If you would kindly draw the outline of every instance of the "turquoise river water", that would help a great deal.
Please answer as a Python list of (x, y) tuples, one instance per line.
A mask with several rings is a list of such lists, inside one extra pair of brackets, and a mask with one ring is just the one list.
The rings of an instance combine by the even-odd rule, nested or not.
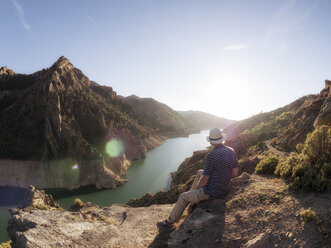
[[(114, 189), (99, 190), (91, 186), (83, 187), (77, 190), (71, 191), (60, 189), (45, 190), (47, 193), (51, 193), (56, 201), (64, 208), (68, 208), (72, 205), (75, 198), (79, 198), (84, 201), (89, 201), (101, 206), (108, 206), (117, 203), (126, 203), (132, 198), (138, 198), (147, 193), (154, 193), (160, 190), (165, 190), (169, 187), (171, 179), (170, 172), (175, 171), (184, 159), (192, 155), (193, 151), (204, 149), (210, 144), (205, 139), (209, 131), (202, 131), (197, 134), (192, 134), (188, 137), (183, 137), (168, 139), (160, 146), (147, 152), (146, 158), (132, 162), (132, 164), (125, 176), (128, 180), (124, 185)], [(6, 230), (9, 217), (8, 209), (15, 207), (18, 201), (22, 199), (24, 193), (21, 189), (6, 187), (0, 187), (0, 243), (9, 240)]]

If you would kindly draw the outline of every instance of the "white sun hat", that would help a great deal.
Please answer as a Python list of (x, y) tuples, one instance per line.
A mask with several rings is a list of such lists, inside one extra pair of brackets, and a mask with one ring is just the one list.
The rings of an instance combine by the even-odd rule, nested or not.
[(206, 137), (207, 141), (211, 143), (212, 144), (220, 144), (224, 143), (224, 140), (225, 142), (227, 136), (226, 135), (226, 134), (221, 131), (221, 130), (217, 128), (214, 128), (210, 130), (209, 134), (210, 135)]

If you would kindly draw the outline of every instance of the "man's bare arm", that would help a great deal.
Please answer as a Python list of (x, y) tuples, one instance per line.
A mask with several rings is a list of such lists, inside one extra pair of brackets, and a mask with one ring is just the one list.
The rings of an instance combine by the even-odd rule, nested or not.
[(204, 177), (203, 175), (199, 182), (196, 188), (202, 188), (203, 187), (208, 183), (210, 176), (208, 176), (204, 175)]
[(232, 177), (234, 177), (238, 176), (238, 171), (239, 173), (238, 166), (237, 168), (233, 168), (232, 173)]

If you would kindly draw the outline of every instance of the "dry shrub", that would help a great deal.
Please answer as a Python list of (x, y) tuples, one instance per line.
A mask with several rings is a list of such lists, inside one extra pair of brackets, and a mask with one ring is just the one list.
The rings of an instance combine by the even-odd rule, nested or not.
[(278, 161), (277, 157), (273, 156), (268, 156), (261, 160), (257, 165), (255, 169), (255, 172), (259, 174), (273, 174), (278, 163)]
[(306, 191), (312, 190), (315, 191), (324, 191), (331, 190), (331, 127), (327, 126), (320, 126), (314, 130), (311, 134), (308, 135), (303, 145), (302, 151), (299, 153), (291, 153), (289, 157), (280, 161), (274, 173), (287, 181), (292, 189), (302, 189)]

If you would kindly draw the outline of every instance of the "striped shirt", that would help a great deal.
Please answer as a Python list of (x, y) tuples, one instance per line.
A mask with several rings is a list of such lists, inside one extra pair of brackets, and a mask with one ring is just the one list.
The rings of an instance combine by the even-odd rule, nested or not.
[(210, 176), (208, 183), (203, 188), (205, 194), (209, 195), (209, 199), (217, 198), (221, 196), (226, 193), (230, 180), (232, 176), (232, 169), (238, 167), (238, 163), (237, 158), (235, 151), (231, 148), (222, 144), (213, 149), (207, 156), (205, 160), (204, 170), (203, 175)]

